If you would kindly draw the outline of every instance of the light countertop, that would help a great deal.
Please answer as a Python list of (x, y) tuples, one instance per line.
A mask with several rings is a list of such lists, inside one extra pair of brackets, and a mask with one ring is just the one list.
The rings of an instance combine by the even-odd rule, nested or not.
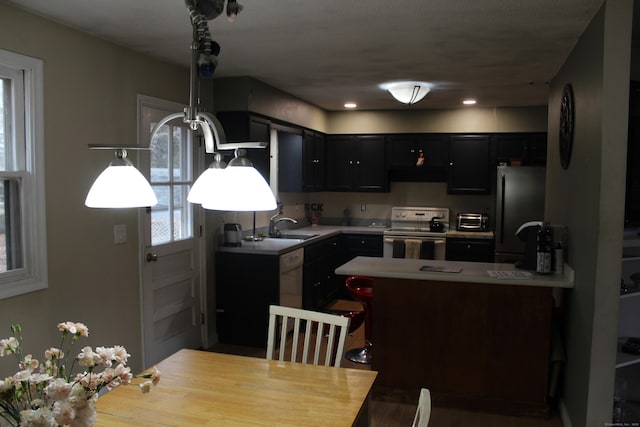
[(283, 233), (306, 234), (317, 235), (306, 240), (296, 239), (266, 238), (261, 241), (250, 242), (242, 241), (241, 247), (230, 247), (219, 245), (216, 250), (222, 252), (263, 255), (280, 255), (294, 250), (320, 241), (326, 238), (341, 234), (367, 234), (382, 235), (386, 227), (356, 226), (332, 226), (318, 225), (289, 230), (282, 230)]
[[(570, 266), (565, 264), (563, 274), (541, 275), (518, 269), (513, 264), (497, 263), (489, 263), (408, 259), (365, 257), (359, 256), (334, 270), (338, 275), (363, 275), (371, 277), (422, 280), (491, 284), (565, 288), (574, 288), (574, 273)], [(501, 272), (505, 276), (522, 272), (531, 274), (531, 278), (490, 277), (489, 271)], [(432, 271), (420, 271), (422, 266), (426, 266)], [(438, 269), (452, 270), (454, 272), (442, 272)]]

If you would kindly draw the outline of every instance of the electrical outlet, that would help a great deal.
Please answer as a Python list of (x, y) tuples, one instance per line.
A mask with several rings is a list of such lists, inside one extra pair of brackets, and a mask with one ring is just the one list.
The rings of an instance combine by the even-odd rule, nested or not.
[(362, 211), (360, 212), (366, 212), (367, 208), (367, 207), (366, 203), (362, 203), (361, 206), (360, 210)]
[(121, 244), (127, 242), (127, 229), (126, 224), (116, 224), (118, 225), (114, 225), (114, 243), (117, 244)]

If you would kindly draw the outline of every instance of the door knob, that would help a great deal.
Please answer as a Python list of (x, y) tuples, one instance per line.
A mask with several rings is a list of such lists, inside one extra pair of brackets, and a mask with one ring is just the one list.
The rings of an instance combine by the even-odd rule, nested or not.
[(153, 253), (148, 253), (146, 256), (146, 261), (149, 262), (157, 262), (158, 258), (157, 254)]

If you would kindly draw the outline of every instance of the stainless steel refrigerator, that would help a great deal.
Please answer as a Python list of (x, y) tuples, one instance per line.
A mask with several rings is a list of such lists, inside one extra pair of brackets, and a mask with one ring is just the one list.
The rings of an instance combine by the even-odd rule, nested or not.
[(496, 204), (495, 247), (495, 262), (516, 262), (521, 260), (524, 252), (525, 243), (518, 238), (515, 233), (522, 224), (529, 221), (544, 221), (545, 167), (513, 166), (497, 166)]

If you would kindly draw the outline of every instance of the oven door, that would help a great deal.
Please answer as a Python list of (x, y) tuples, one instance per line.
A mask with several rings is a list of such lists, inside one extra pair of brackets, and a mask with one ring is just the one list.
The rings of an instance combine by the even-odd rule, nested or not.
[[(423, 259), (445, 260), (446, 241), (446, 237), (418, 236), (388, 235), (384, 235), (383, 256), (385, 258), (390, 258), (397, 257), (404, 258), (406, 253), (404, 250), (397, 250), (398, 245), (403, 245), (407, 239), (415, 240), (419, 240), (422, 242), (433, 242), (433, 257), (424, 257)], [(396, 249), (394, 252), (394, 246)]]

